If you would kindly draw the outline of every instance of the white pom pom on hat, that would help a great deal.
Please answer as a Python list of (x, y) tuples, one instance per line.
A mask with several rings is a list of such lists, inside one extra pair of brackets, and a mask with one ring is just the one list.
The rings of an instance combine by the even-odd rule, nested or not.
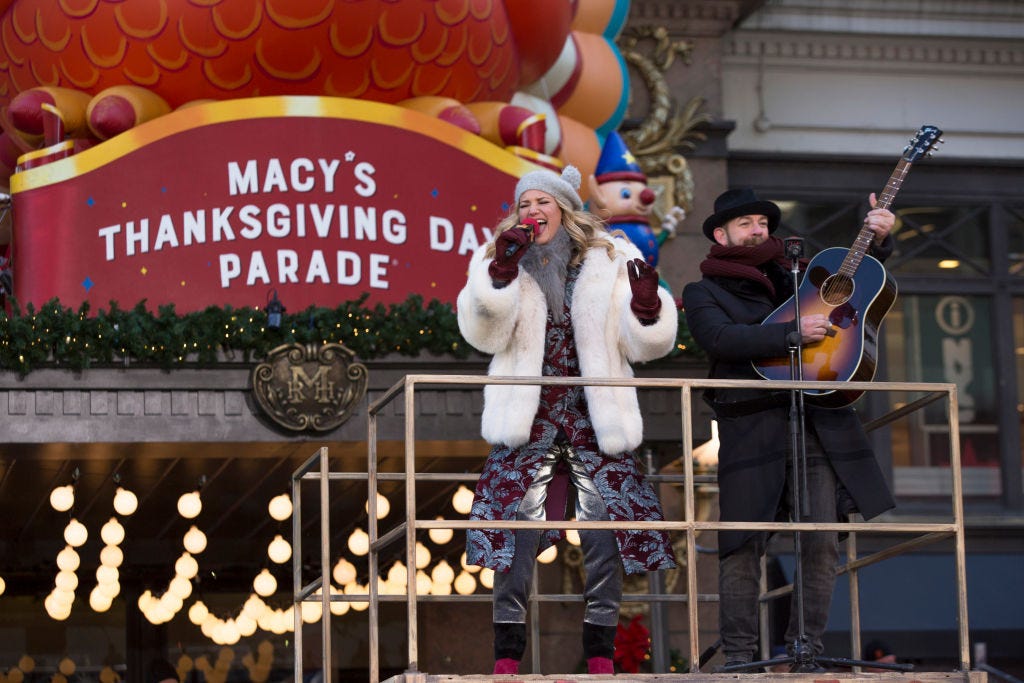
[(545, 192), (560, 199), (578, 211), (583, 209), (583, 203), (578, 193), (582, 179), (579, 169), (571, 165), (567, 165), (563, 170), (560, 176), (549, 170), (538, 170), (527, 173), (517, 183), (515, 191), (515, 203), (518, 204), (523, 193), (530, 190), (537, 190)]

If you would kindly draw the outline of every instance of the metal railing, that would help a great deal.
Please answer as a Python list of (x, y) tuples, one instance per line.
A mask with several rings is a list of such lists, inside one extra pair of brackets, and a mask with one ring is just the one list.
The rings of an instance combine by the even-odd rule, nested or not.
[[(748, 530), (775, 532), (837, 531), (849, 534), (847, 563), (836, 571), (850, 575), (852, 649), (859, 651), (859, 595), (856, 572), (865, 567), (952, 536), (954, 542), (960, 670), (969, 669), (969, 653), (962, 490), (960, 463), (958, 407), (955, 384), (895, 382), (831, 382), (654, 378), (608, 379), (551, 377), (490, 377), (478, 375), (407, 375), (368, 406), (368, 461), (366, 473), (331, 473), (326, 448), (322, 448), (292, 475), (293, 518), (296, 681), (302, 678), (302, 624), (300, 609), (302, 601), (321, 600), (324, 683), (330, 683), (330, 601), (337, 600), (368, 602), (370, 683), (378, 683), (380, 674), (379, 620), (381, 600), (404, 600), (407, 605), (408, 674), (418, 674), (417, 597), (415, 575), (416, 531), (435, 529), (645, 529), (685, 533), (686, 595), (654, 594), (630, 597), (647, 601), (681, 601), (687, 603), (690, 672), (699, 672), (698, 604), (718, 597), (698, 594), (696, 535), (703, 531)], [(415, 398), (418, 387), (452, 387), (489, 384), (584, 386), (620, 386), (679, 390), (680, 404), (683, 477), (683, 519), (660, 521), (472, 521), (464, 519), (417, 519), (417, 481), (476, 481), (478, 474), (416, 473)], [(698, 521), (695, 517), (695, 480), (692, 455), (693, 391), (707, 388), (754, 388), (785, 391), (804, 390), (899, 391), (922, 396), (864, 425), (869, 431), (902, 418), (934, 402), (947, 398), (952, 489), (952, 522), (941, 523), (840, 522), (836, 523), (748, 522)], [(329, 508), (329, 479), (366, 478), (368, 486), (369, 583), (367, 596), (332, 595), (327, 588), (316, 597), (316, 590), (330, 585)], [(306, 585), (301, 582), (301, 480), (320, 480), (321, 575)], [(378, 424), (383, 410), (400, 396), (404, 398), (404, 473), (378, 473)], [(379, 554), (386, 546), (404, 540), (408, 576), (405, 596), (380, 595), (375, 577), (379, 576)], [(402, 480), (405, 485), (405, 520), (381, 535), (377, 525), (376, 494), (379, 480)], [(877, 534), (916, 534), (920, 536), (859, 559), (854, 540), (858, 532)], [(762, 602), (786, 594), (790, 586), (762, 595)], [(443, 598), (451, 601), (487, 598), (454, 594)], [(554, 601), (568, 596), (544, 596)]]

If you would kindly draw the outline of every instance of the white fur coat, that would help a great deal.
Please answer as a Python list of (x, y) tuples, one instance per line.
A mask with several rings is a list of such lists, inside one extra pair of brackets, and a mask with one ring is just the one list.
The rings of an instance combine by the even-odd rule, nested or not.
[[(657, 322), (643, 326), (629, 308), (632, 295), (626, 270), (628, 260), (641, 257), (639, 250), (627, 240), (615, 237), (616, 257), (611, 261), (603, 248), (591, 248), (584, 259), (571, 303), (571, 316), (582, 377), (591, 378), (628, 378), (634, 376), (630, 363), (654, 360), (667, 354), (674, 346), (679, 318), (671, 294), (658, 287), (662, 308)], [(467, 283), (457, 298), (457, 314), (461, 333), (474, 348), (493, 356), (487, 375), (494, 377), (532, 377), (541, 376), (547, 315), (547, 302), (535, 280), (523, 270), (507, 287), (495, 289), (487, 270), (491, 260), (484, 256), (486, 245), (478, 249), (471, 259)], [(637, 448), (642, 439), (642, 420), (634, 387), (586, 386), (584, 392), (600, 450), (611, 455)], [(539, 403), (540, 385), (489, 385), (485, 387), (481, 434), (490, 443), (517, 447), (527, 442)]]

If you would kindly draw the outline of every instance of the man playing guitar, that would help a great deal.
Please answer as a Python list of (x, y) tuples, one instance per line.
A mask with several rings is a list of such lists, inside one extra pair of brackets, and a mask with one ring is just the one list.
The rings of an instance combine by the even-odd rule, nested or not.
[[(753, 364), (763, 359), (784, 358), (797, 338), (803, 346), (821, 342), (830, 334), (831, 320), (819, 312), (782, 322), (761, 324), (770, 314), (794, 294), (791, 269), (782, 240), (773, 236), (782, 216), (778, 205), (761, 199), (749, 188), (728, 190), (715, 200), (715, 213), (703, 223), (704, 233), (713, 244), (701, 267), (703, 278), (684, 287), (683, 302), (689, 330), (710, 359), (712, 379), (760, 379)], [(784, 518), (791, 509), (793, 483), (790, 452), (789, 393), (746, 388), (708, 390), (704, 395), (716, 413), (720, 442), (718, 471), (721, 521), (769, 522)], [(807, 502), (800, 504), (801, 521), (834, 523), (854, 510), (870, 519), (895, 505), (855, 412), (850, 407), (828, 408), (808, 405), (805, 416)], [(766, 550), (767, 532), (725, 529), (718, 534), (719, 556), (720, 631), (727, 667), (754, 661), (758, 640), (759, 560)], [(827, 624), (838, 556), (836, 532), (805, 533), (801, 561), (804, 629), (801, 633), (796, 603), (792, 607), (785, 640), (792, 656), (798, 647), (810, 653), (809, 664), (796, 657), (793, 671), (823, 671), (813, 659), (823, 651), (821, 637)], [(879, 261), (892, 254), (894, 215), (885, 208), (873, 208), (867, 215), (863, 230), (871, 231), (864, 245)]]

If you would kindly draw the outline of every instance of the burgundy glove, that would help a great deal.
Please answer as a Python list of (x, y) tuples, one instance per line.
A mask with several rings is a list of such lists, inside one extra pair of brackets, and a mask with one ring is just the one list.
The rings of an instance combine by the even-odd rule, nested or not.
[(495, 255), (488, 271), (495, 284), (502, 286), (506, 285), (517, 277), (519, 270), (517, 265), (532, 243), (537, 223), (533, 218), (526, 218), (522, 223), (504, 231), (497, 238), (495, 244)]
[(654, 268), (639, 257), (627, 263), (627, 271), (632, 292), (631, 309), (640, 321), (650, 323), (658, 318), (661, 307), (661, 302), (657, 291), (659, 286), (658, 277)]

